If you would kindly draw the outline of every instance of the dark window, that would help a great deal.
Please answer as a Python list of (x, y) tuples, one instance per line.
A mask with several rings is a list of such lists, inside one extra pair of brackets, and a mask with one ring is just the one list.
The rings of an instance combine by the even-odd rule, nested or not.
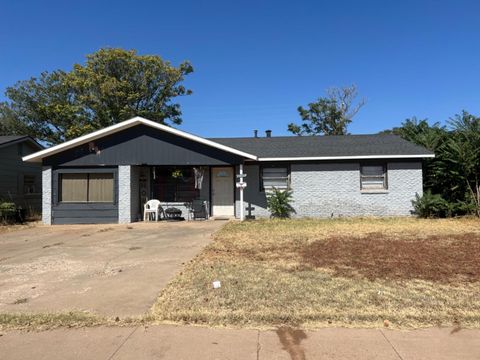
[(383, 190), (387, 189), (387, 172), (385, 164), (367, 164), (361, 165), (360, 172), (360, 178), (361, 190)]
[(193, 168), (187, 167), (183, 168), (163, 167), (156, 167), (152, 169), (153, 189), (153, 198), (165, 202), (190, 202), (195, 199), (198, 198), (199, 192), (195, 187), (195, 178)]
[(260, 169), (260, 191), (267, 190), (274, 188), (279, 189), (289, 189), (289, 168), (286, 166), (262, 166)]
[(114, 180), (113, 173), (62, 173), (59, 178), (59, 183), (60, 187), (59, 192), (59, 198), (61, 202), (88, 202), (113, 203), (114, 199)]
[(23, 180), (23, 190), (24, 194), (33, 194), (37, 193), (36, 184), (36, 176), (34, 175), (24, 175)]

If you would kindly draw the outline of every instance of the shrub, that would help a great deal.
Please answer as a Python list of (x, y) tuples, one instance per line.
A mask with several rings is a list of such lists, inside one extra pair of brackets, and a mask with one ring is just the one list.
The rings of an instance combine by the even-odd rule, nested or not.
[(459, 200), (455, 202), (450, 202), (446, 201), (447, 211), (447, 216), (461, 216), (475, 214), (476, 210), (476, 206), (475, 202), (472, 197), (466, 193), (464, 201)]
[(294, 213), (295, 211), (291, 205), (292, 199), (292, 191), (288, 190), (279, 190), (274, 187), (267, 195), (267, 208), (271, 213), (271, 217), (278, 218), (289, 218), (291, 213)]
[(12, 202), (0, 202), (0, 221), (3, 222), (11, 222), (15, 220), (16, 209), (16, 205)]
[(414, 213), (420, 217), (424, 218), (445, 217), (460, 216), (474, 213), (476, 207), (474, 201), (462, 201), (450, 202), (442, 197), (440, 194), (432, 194), (430, 190), (427, 190), (421, 197), (416, 193), (416, 199), (412, 201), (414, 209)]
[(442, 217), (451, 216), (452, 209), (449, 203), (438, 194), (432, 194), (430, 190), (428, 190), (420, 197), (418, 193), (415, 195), (416, 199), (411, 201), (414, 208), (414, 213), (420, 217), (425, 218)]

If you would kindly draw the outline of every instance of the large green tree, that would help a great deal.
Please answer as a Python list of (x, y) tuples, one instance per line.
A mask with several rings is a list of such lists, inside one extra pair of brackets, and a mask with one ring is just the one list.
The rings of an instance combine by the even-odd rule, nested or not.
[(287, 130), (294, 134), (299, 135), (344, 135), (348, 134), (347, 129), (353, 118), (365, 103), (365, 99), (357, 100), (358, 94), (356, 85), (345, 87), (327, 89), (327, 96), (319, 98), (316, 102), (309, 103), (307, 109), (301, 106), (297, 109), (302, 120), (301, 124), (290, 123)]
[(23, 128), (22, 124), (17, 121), (15, 115), (12, 110), (8, 107), (6, 103), (0, 103), (0, 135), (21, 135), (29, 133)]
[(437, 175), (450, 178), (454, 185), (450, 189), (454, 194), (460, 192), (464, 197), (463, 201), (473, 203), (476, 215), (480, 217), (480, 118), (464, 111), (460, 114), (449, 120), (450, 131), (451, 135), (440, 149), (441, 151), (437, 167)]
[(446, 126), (442, 126), (438, 123), (430, 124), (427, 119), (419, 120), (415, 118), (407, 119), (398, 127), (382, 132), (396, 134), (407, 140), (427, 148), (435, 153), (435, 159), (424, 159), (424, 188), (431, 193), (440, 195), (448, 208), (444, 212), (450, 215), (460, 215), (474, 211), (480, 217), (480, 118), (464, 111), (449, 120)]
[(122, 121), (135, 116), (142, 116), (164, 124), (178, 124), (182, 122), (180, 105), (174, 101), (177, 97), (191, 94), (191, 90), (182, 85), (185, 76), (194, 70), (189, 62), (183, 62), (177, 68), (157, 55), (138, 55), (136, 51), (113, 48), (105, 48), (87, 56), (85, 64), (75, 64), (70, 72), (60, 70), (45, 72), (28, 80), (20, 81), (5, 91), (9, 100), (0, 104), (0, 131), (14, 133), (23, 132), (49, 144), (55, 144)]

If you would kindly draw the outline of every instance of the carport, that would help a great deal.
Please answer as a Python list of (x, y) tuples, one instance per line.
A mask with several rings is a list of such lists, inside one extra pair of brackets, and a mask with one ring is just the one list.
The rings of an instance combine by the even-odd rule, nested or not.
[[(145, 119), (137, 117), (36, 153), (25, 157), (24, 161), (41, 162), (43, 166), (42, 185), (42, 216), (44, 224), (130, 223), (142, 219), (143, 204), (150, 199), (159, 199), (164, 205), (180, 209), (186, 216), (188, 204), (195, 200), (202, 200), (207, 204), (209, 213), (213, 216), (228, 217), (242, 216), (236, 212), (236, 202), (241, 201), (241, 194), (236, 200), (235, 181), (236, 168), (241, 171), (245, 160), (256, 160), (255, 156), (204, 138), (200, 137)], [(240, 209), (245, 208), (238, 203)]]

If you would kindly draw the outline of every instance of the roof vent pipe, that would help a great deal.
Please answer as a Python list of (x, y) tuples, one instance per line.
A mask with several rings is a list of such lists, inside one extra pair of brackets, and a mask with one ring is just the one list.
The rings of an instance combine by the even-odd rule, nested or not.
[(266, 130), (265, 133), (267, 138), (270, 138), (272, 133), (272, 130)]
[(258, 136), (258, 130), (253, 130), (254, 134), (254, 138), (257, 138)]

